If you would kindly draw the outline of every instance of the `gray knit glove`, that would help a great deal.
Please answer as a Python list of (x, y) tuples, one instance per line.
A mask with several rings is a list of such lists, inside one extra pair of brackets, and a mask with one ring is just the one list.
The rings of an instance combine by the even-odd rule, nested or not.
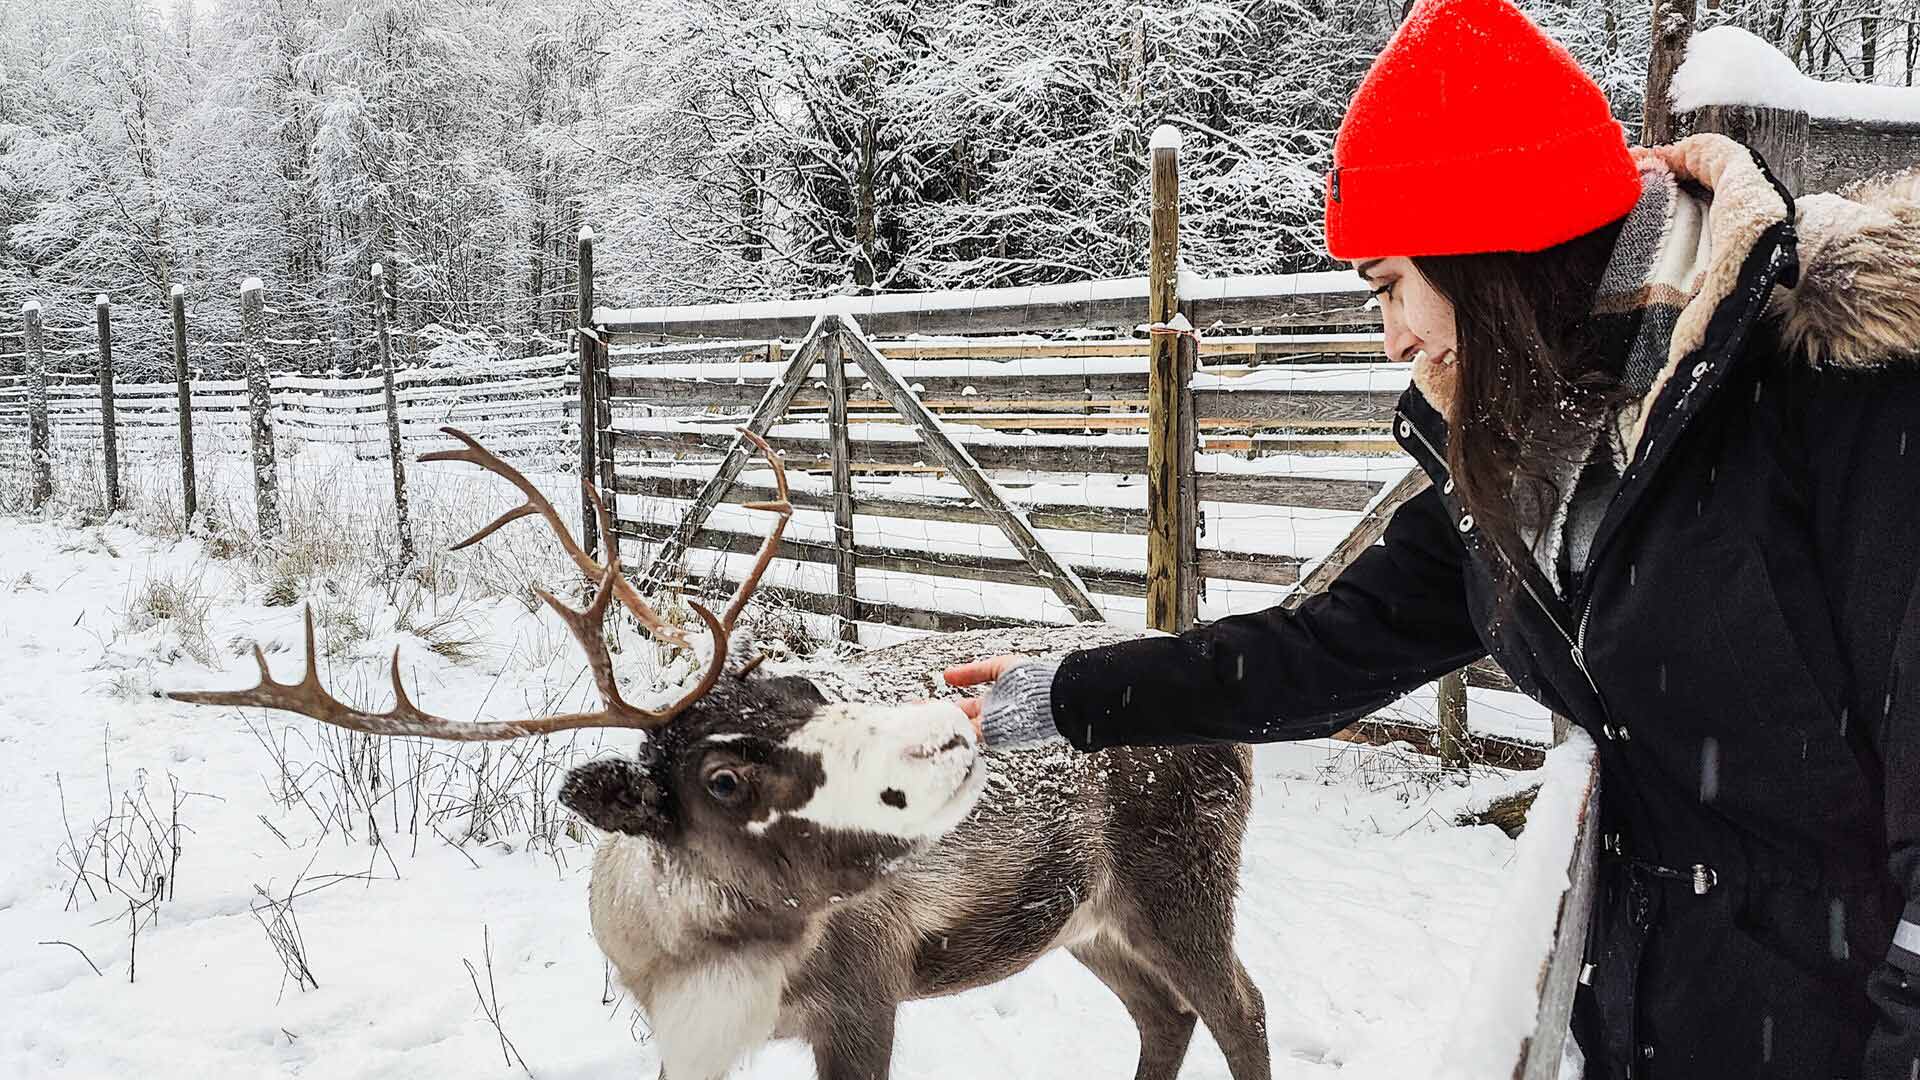
[(980, 716), (983, 739), (989, 749), (1017, 749), (1062, 739), (1053, 718), (1051, 703), (1051, 687), (1059, 664), (1031, 660), (1009, 669), (995, 681), (984, 699)]

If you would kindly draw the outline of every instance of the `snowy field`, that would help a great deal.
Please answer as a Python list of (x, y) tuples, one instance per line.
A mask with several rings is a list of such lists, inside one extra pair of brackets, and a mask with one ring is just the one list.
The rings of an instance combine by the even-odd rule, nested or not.
[[(422, 580), (389, 581), (365, 564), (388, 524), (378, 511), (343, 520), (322, 511), (371, 482), (340, 461), (297, 455), (288, 466), (292, 540), (276, 552), (230, 550), (248, 512), (231, 483), (202, 495), (228, 527), (199, 538), (169, 537), (163, 513), (151, 508), (92, 525), (70, 510), (53, 521), (0, 521), (0, 760), (0, 954), (0, 1076), (192, 1077), (653, 1076), (656, 1065), (646, 1024), (608, 983), (588, 929), (584, 886), (593, 837), (552, 801), (567, 766), (633, 739), (618, 732), (486, 748), (352, 737), (299, 718), (180, 706), (156, 696), (159, 689), (238, 685), (252, 677), (246, 646), (260, 642), (284, 678), (297, 669), (300, 601), (315, 605), (325, 682), (352, 701), (382, 700), (385, 658), (396, 645), (415, 699), (447, 715), (507, 718), (588, 701), (583, 665), (557, 621), (524, 603), (526, 583), (565, 580), (540, 529), (526, 524), (452, 557), (438, 549), (508, 503), (491, 483), (460, 473), (415, 470), (427, 568)], [(1277, 1076), (1404, 1077), (1491, 1053), (1473, 1037), (1527, 1030), (1530, 989), (1566, 856), (1565, 837), (1452, 825), (1454, 814), (1538, 778), (1485, 773), (1457, 785), (1399, 752), (1329, 742), (1261, 748), (1240, 905), (1239, 948), (1267, 1000)], [(1069, 957), (1059, 953), (996, 987), (902, 1009), (894, 1075), (921, 1079), (1130, 1075), (1138, 1041), (1118, 1001)], [(675, 684), (691, 665), (634, 639), (619, 660), (640, 687)], [(808, 1053), (776, 1044), (739, 1073), (755, 1080), (812, 1075)], [(1224, 1079), (1225, 1062), (1202, 1029), (1182, 1076)], [(165, 476), (135, 473), (133, 490), (164, 505)], [(1565, 779), (1581, 764), (1562, 750), (1547, 767)], [(757, 627), (761, 634), (797, 629), (776, 612)]]
[[(311, 723), (193, 709), (152, 698), (150, 688), (203, 682), (174, 622), (143, 615), (143, 583), (165, 578), (220, 592), (224, 571), (194, 541), (165, 545), (125, 529), (0, 525), (6, 619), (0, 622), (0, 740), (13, 767), (0, 776), (0, 945), (11, 958), (0, 979), (0, 1070), (23, 1076), (469, 1075), (503, 1068), (501, 1047), (465, 967), (471, 962), (518, 1053), (538, 1077), (649, 1075), (647, 1032), (623, 1002), (605, 1003), (602, 964), (587, 933), (584, 890), (587, 847), (537, 809), (558, 782), (559, 769), (470, 749), (447, 761), (443, 747), (368, 748), (318, 734)], [(1284, 1075), (1403, 1076), (1459, 1014), (1476, 947), (1495, 918), (1515, 844), (1493, 827), (1449, 827), (1450, 812), (1512, 782), (1486, 776), (1467, 789), (1430, 783), (1390, 752), (1317, 744), (1263, 749), (1240, 916), (1242, 951), (1266, 995)], [(997, 988), (905, 1009), (897, 1057), (901, 1077), (1055, 1076), (1069, 1061), (1097, 1076), (1130, 1069), (1134, 1031), (1116, 1001), (1070, 959), (1058, 955)], [(547, 623), (501, 601), (468, 614), (469, 624), (513, 645), (451, 660), (418, 634), (382, 629), (331, 668), (335, 684), (354, 691), (378, 680), (378, 654), (395, 641), (422, 699), (456, 715), (562, 696), (579, 671)], [(297, 610), (248, 602), (213, 602), (207, 624), (264, 643), (286, 664), (298, 650)], [(288, 897), (310, 985), (299, 987), (273, 944), (274, 905)], [(777, 1046), (749, 1069), (753, 1078), (806, 1075), (804, 1054)], [(1225, 1076), (1223, 1061), (1203, 1037), (1185, 1075)], [(476, 826), (471, 809), (493, 786), (497, 824)], [(547, 754), (561, 763), (597, 747), (586, 738)], [(222, 648), (227, 685), (246, 670)], [(164, 898), (148, 906), (154, 872), (166, 875)], [(139, 902), (139, 938), (129, 940), (129, 900)], [(76, 885), (75, 849), (88, 852), (86, 876)], [(436, 820), (412, 828), (415, 802)], [(170, 853), (177, 795), (180, 854)], [(382, 793), (369, 816), (361, 801), (369, 790)], [(364, 775), (377, 760), (387, 780)]]

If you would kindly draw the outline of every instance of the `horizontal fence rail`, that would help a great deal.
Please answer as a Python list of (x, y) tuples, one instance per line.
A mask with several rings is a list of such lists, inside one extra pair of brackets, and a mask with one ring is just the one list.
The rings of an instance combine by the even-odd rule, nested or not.
[[(804, 337), (820, 316), (843, 315), (855, 319), (868, 334), (878, 337), (924, 334), (992, 334), (1012, 332), (1131, 331), (1143, 324), (1150, 284), (1147, 277), (1042, 286), (631, 309), (595, 308), (594, 321), (614, 343), (700, 337)], [(1369, 296), (1350, 271), (1309, 274), (1205, 278), (1191, 274), (1180, 274), (1181, 311), (1196, 328), (1377, 326), (1378, 314), (1366, 307)]]

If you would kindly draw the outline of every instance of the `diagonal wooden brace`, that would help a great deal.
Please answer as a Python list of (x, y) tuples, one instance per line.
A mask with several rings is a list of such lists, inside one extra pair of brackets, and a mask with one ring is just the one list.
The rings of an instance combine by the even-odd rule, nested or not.
[(858, 363), (866, 378), (898, 413), (914, 427), (939, 460), (996, 524), (1078, 620), (1085, 622), (1105, 621), (1103, 616), (1093, 604), (1081, 579), (1070, 567), (1056, 560), (1040, 541), (1022, 509), (1010, 503), (984, 474), (970, 452), (951, 438), (943, 425), (895, 375), (851, 318), (837, 314), (830, 317), (849, 357)]

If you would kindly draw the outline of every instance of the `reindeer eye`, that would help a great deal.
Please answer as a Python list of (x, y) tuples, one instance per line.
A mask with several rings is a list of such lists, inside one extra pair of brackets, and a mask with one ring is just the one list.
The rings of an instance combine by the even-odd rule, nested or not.
[(737, 797), (742, 787), (742, 782), (738, 773), (731, 769), (722, 768), (715, 770), (708, 775), (706, 782), (708, 792), (717, 800), (730, 801)]

